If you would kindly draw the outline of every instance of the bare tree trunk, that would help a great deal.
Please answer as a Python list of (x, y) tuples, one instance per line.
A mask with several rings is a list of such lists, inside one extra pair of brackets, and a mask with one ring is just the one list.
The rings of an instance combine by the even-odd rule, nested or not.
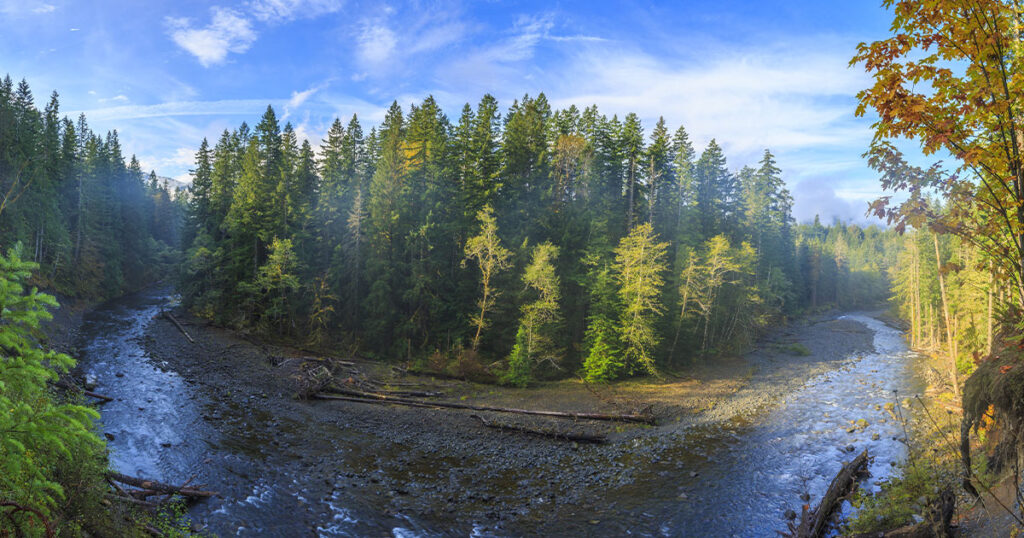
[(951, 379), (953, 383), (954, 395), (958, 401), (960, 398), (960, 393), (956, 360), (956, 346), (954, 340), (954, 335), (945, 286), (945, 280), (943, 275), (937, 234), (933, 234), (933, 241), (936, 257), (936, 262), (943, 312), (944, 323), (946, 331), (947, 341), (947, 345), (950, 356), (949, 358), (951, 363), (950, 368)]
[(986, 354), (991, 356), (993, 341), (993, 322), (994, 274), (992, 261), (989, 262), (989, 287), (987, 293), (987, 337)]
[(635, 156), (631, 156), (630, 158), (628, 182), (628, 205), (627, 212), (628, 216), (627, 221), (627, 232), (632, 231), (634, 224), (634, 203), (635, 181), (635, 171), (636, 165), (635, 160)]

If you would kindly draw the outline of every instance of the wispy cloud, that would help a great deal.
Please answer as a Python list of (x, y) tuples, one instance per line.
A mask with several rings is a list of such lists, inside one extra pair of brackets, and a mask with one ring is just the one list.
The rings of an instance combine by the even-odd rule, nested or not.
[(328, 87), (330, 80), (311, 87), (303, 91), (293, 91), (290, 97), (284, 106), (284, 113), (281, 120), (285, 120), (291, 116), (292, 112), (300, 107), (311, 97), (318, 92)]
[(343, 0), (254, 0), (248, 3), (254, 17), (258, 20), (269, 23), (280, 22), (303, 18), (312, 18), (339, 11), (344, 5)]
[(588, 48), (575, 55), (568, 73), (550, 81), (557, 105), (596, 103), (608, 112), (636, 112), (643, 118), (653, 119), (663, 115), (671, 122), (685, 125), (691, 133), (704, 140), (715, 137), (737, 151), (757, 151), (764, 148), (793, 149), (815, 146), (842, 146), (862, 139), (867, 133), (867, 126), (853, 120), (853, 95), (867, 83), (863, 74), (845, 67), (849, 53), (844, 49), (809, 49), (797, 46), (777, 46), (754, 51), (730, 51), (704, 58), (674, 63), (639, 52), (618, 51), (607, 47)]
[(101, 103), (129, 103), (129, 98), (122, 94), (120, 94), (113, 97), (107, 98), (103, 98), (97, 99)]
[(201, 28), (193, 28), (191, 19), (183, 18), (167, 18), (166, 21), (172, 38), (179, 46), (195, 56), (203, 66), (207, 67), (224, 62), (229, 53), (244, 53), (258, 37), (249, 20), (236, 11), (220, 7), (211, 7), (212, 17), (210, 24)]
[(35, 0), (0, 0), (0, 13), (8, 15), (35, 14), (45, 14), (54, 12), (57, 9), (55, 5)]
[(238, 100), (190, 101), (171, 102), (151, 105), (128, 105), (70, 112), (72, 117), (84, 112), (91, 121), (96, 120), (108, 121), (181, 116), (224, 116), (257, 115), (263, 111), (268, 103), (276, 107), (283, 105), (286, 101), (271, 99), (242, 99)]
[(364, 21), (361, 31), (357, 39), (357, 48), (360, 59), (365, 64), (373, 65), (383, 63), (389, 60), (396, 48), (397, 40), (394, 32), (383, 21), (377, 22)]

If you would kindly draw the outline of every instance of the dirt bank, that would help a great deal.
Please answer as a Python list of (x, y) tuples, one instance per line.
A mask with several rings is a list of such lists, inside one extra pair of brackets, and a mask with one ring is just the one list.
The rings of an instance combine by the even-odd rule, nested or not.
[[(288, 453), (288, 472), (324, 478), (333, 506), (360, 506), (401, 523), (406, 518), (422, 522), (432, 531), (521, 533), (535, 531), (554, 518), (598, 525), (595, 506), (608, 507), (617, 492), (632, 488), (647, 462), (658, 462), (694, 428), (757, 415), (771, 408), (813, 376), (839, 367), (847, 359), (872, 348), (872, 332), (858, 322), (822, 316), (778, 330), (760, 344), (760, 350), (742, 358), (722, 360), (689, 371), (686, 378), (660, 382), (634, 381), (594, 389), (572, 380), (523, 390), (406, 376), (381, 365), (358, 362), (358, 368), (401, 383), (415, 382), (445, 392), (448, 400), (492, 405), (595, 412), (618, 412), (650, 405), (661, 424), (653, 428), (604, 423), (588, 424), (504, 415), (486, 418), (535, 427), (576, 429), (609, 435), (609, 444), (590, 446), (493, 430), (482, 426), (469, 412), (327, 401), (294, 400), (296, 361), (281, 360), (305, 352), (253, 344), (228, 331), (210, 327), (180, 311), (175, 312), (197, 343), (191, 345), (170, 322), (158, 318), (145, 329), (144, 346), (152, 361), (162, 362), (220, 405), (204, 419), (218, 427), (262, 431), (254, 437), (269, 450)], [(699, 473), (682, 462), (675, 464), (680, 476)], [(810, 354), (793, 354), (794, 342), (803, 345)]]

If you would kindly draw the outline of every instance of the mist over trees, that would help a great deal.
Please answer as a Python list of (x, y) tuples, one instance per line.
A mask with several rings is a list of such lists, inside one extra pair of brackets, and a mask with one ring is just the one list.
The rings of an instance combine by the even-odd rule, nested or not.
[(136, 157), (124, 158), (116, 130), (102, 136), (91, 131), (83, 115), (74, 120), (60, 116), (57, 92), (52, 93), (41, 111), (36, 105), (31, 90), (25, 81), (15, 84), (8, 75), (0, 83), (0, 244), (9, 247), (21, 242), (23, 260), (37, 264), (32, 283), (75, 296), (105, 299), (138, 289), (169, 274), (176, 263), (181, 211), (165, 184), (161, 184), (154, 174), (144, 174)]
[(796, 226), (791, 216), (792, 201), (772, 154), (766, 150), (757, 165), (732, 172), (716, 140), (698, 154), (682, 126), (672, 133), (661, 119), (648, 134), (636, 115), (606, 117), (594, 107), (553, 110), (543, 94), (516, 100), (503, 114), (490, 94), (473, 107), (467, 104), (453, 124), (431, 96), (406, 110), (392, 103), (382, 124), (365, 132), (357, 117), (332, 123), (318, 153), (269, 107), (253, 128), (246, 123), (199, 147), (184, 232), (181, 290), (188, 307), (221, 324), (259, 329), (285, 338), (354, 348), (369, 356), (409, 360), (447, 370), (486, 370), (512, 385), (579, 372), (596, 381), (676, 367), (719, 354), (742, 351), (763, 328), (812, 307), (864, 305), (886, 299), (888, 283), (880, 271), (890, 265), (889, 236), (876, 228)]

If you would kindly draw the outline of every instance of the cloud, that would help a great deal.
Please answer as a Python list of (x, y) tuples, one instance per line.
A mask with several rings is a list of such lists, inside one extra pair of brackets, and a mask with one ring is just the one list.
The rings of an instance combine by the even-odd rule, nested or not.
[(311, 96), (323, 87), (313, 87), (301, 92), (293, 91), (289, 100), (285, 108), (295, 108), (300, 106)]
[[(176, 170), (187, 170), (193, 168), (195, 164), (195, 149), (186, 147), (178, 147), (170, 155), (158, 156), (152, 156), (148, 155), (139, 157), (141, 168), (146, 171), (157, 171), (158, 175), (165, 175), (165, 171), (169, 169)], [(174, 179), (188, 182), (192, 180), (187, 171), (175, 174)]]
[(383, 22), (374, 23), (364, 21), (362, 30), (357, 39), (358, 54), (362, 62), (369, 64), (380, 64), (386, 62), (392, 55), (396, 47), (397, 39), (394, 32)]
[(850, 97), (866, 84), (861, 74), (846, 69), (846, 52), (835, 54), (793, 51), (778, 53), (732, 54), (676, 67), (643, 54), (603, 51), (578, 56), (576, 72), (565, 79), (584, 82), (579, 89), (557, 102), (584, 104), (595, 103), (619, 112), (633, 111), (648, 119), (664, 115), (706, 138), (714, 136), (743, 152), (767, 147), (780, 148), (843, 144), (867, 132), (858, 126), (845, 123), (852, 119), (853, 105)]
[(837, 182), (835, 177), (819, 177), (812, 179), (807, 179), (798, 183), (793, 190), (794, 204), (794, 218), (799, 222), (813, 221), (815, 215), (819, 215), (822, 221), (827, 223), (837, 218), (845, 222), (852, 222), (863, 223), (876, 221), (867, 217), (868, 199), (875, 196), (865, 192), (840, 194), (833, 186)]
[(344, 5), (343, 0), (254, 0), (248, 3), (252, 14), (257, 20), (270, 23), (283, 22), (303, 18), (313, 18), (339, 11)]
[(129, 102), (129, 98), (122, 94), (120, 94), (113, 97), (107, 98), (103, 98), (97, 99), (101, 103), (116, 102), (125, 103)]
[(257, 116), (264, 110), (268, 103), (276, 107), (284, 104), (283, 100), (265, 99), (243, 99), (239, 100), (189, 101), (170, 102), (152, 105), (128, 105), (70, 112), (72, 118), (83, 112), (92, 121), (130, 120), (148, 118), (156, 118), (180, 116), (241, 116), (250, 115)]
[(256, 39), (257, 35), (248, 19), (233, 10), (219, 7), (212, 7), (212, 22), (204, 28), (193, 28), (189, 19), (167, 17), (166, 22), (170, 30), (170, 34), (175, 43), (196, 57), (203, 66), (207, 67), (224, 62), (229, 52), (239, 54), (245, 52)]
[(33, 14), (47, 14), (56, 11), (56, 6), (47, 3), (34, 0), (0, 0), (0, 13), (8, 15)]
[(330, 79), (318, 85), (309, 88), (303, 91), (293, 91), (290, 98), (285, 104), (284, 109), (284, 113), (281, 119), (286, 120), (294, 110), (300, 107), (312, 96), (316, 93), (326, 88), (330, 84)]

